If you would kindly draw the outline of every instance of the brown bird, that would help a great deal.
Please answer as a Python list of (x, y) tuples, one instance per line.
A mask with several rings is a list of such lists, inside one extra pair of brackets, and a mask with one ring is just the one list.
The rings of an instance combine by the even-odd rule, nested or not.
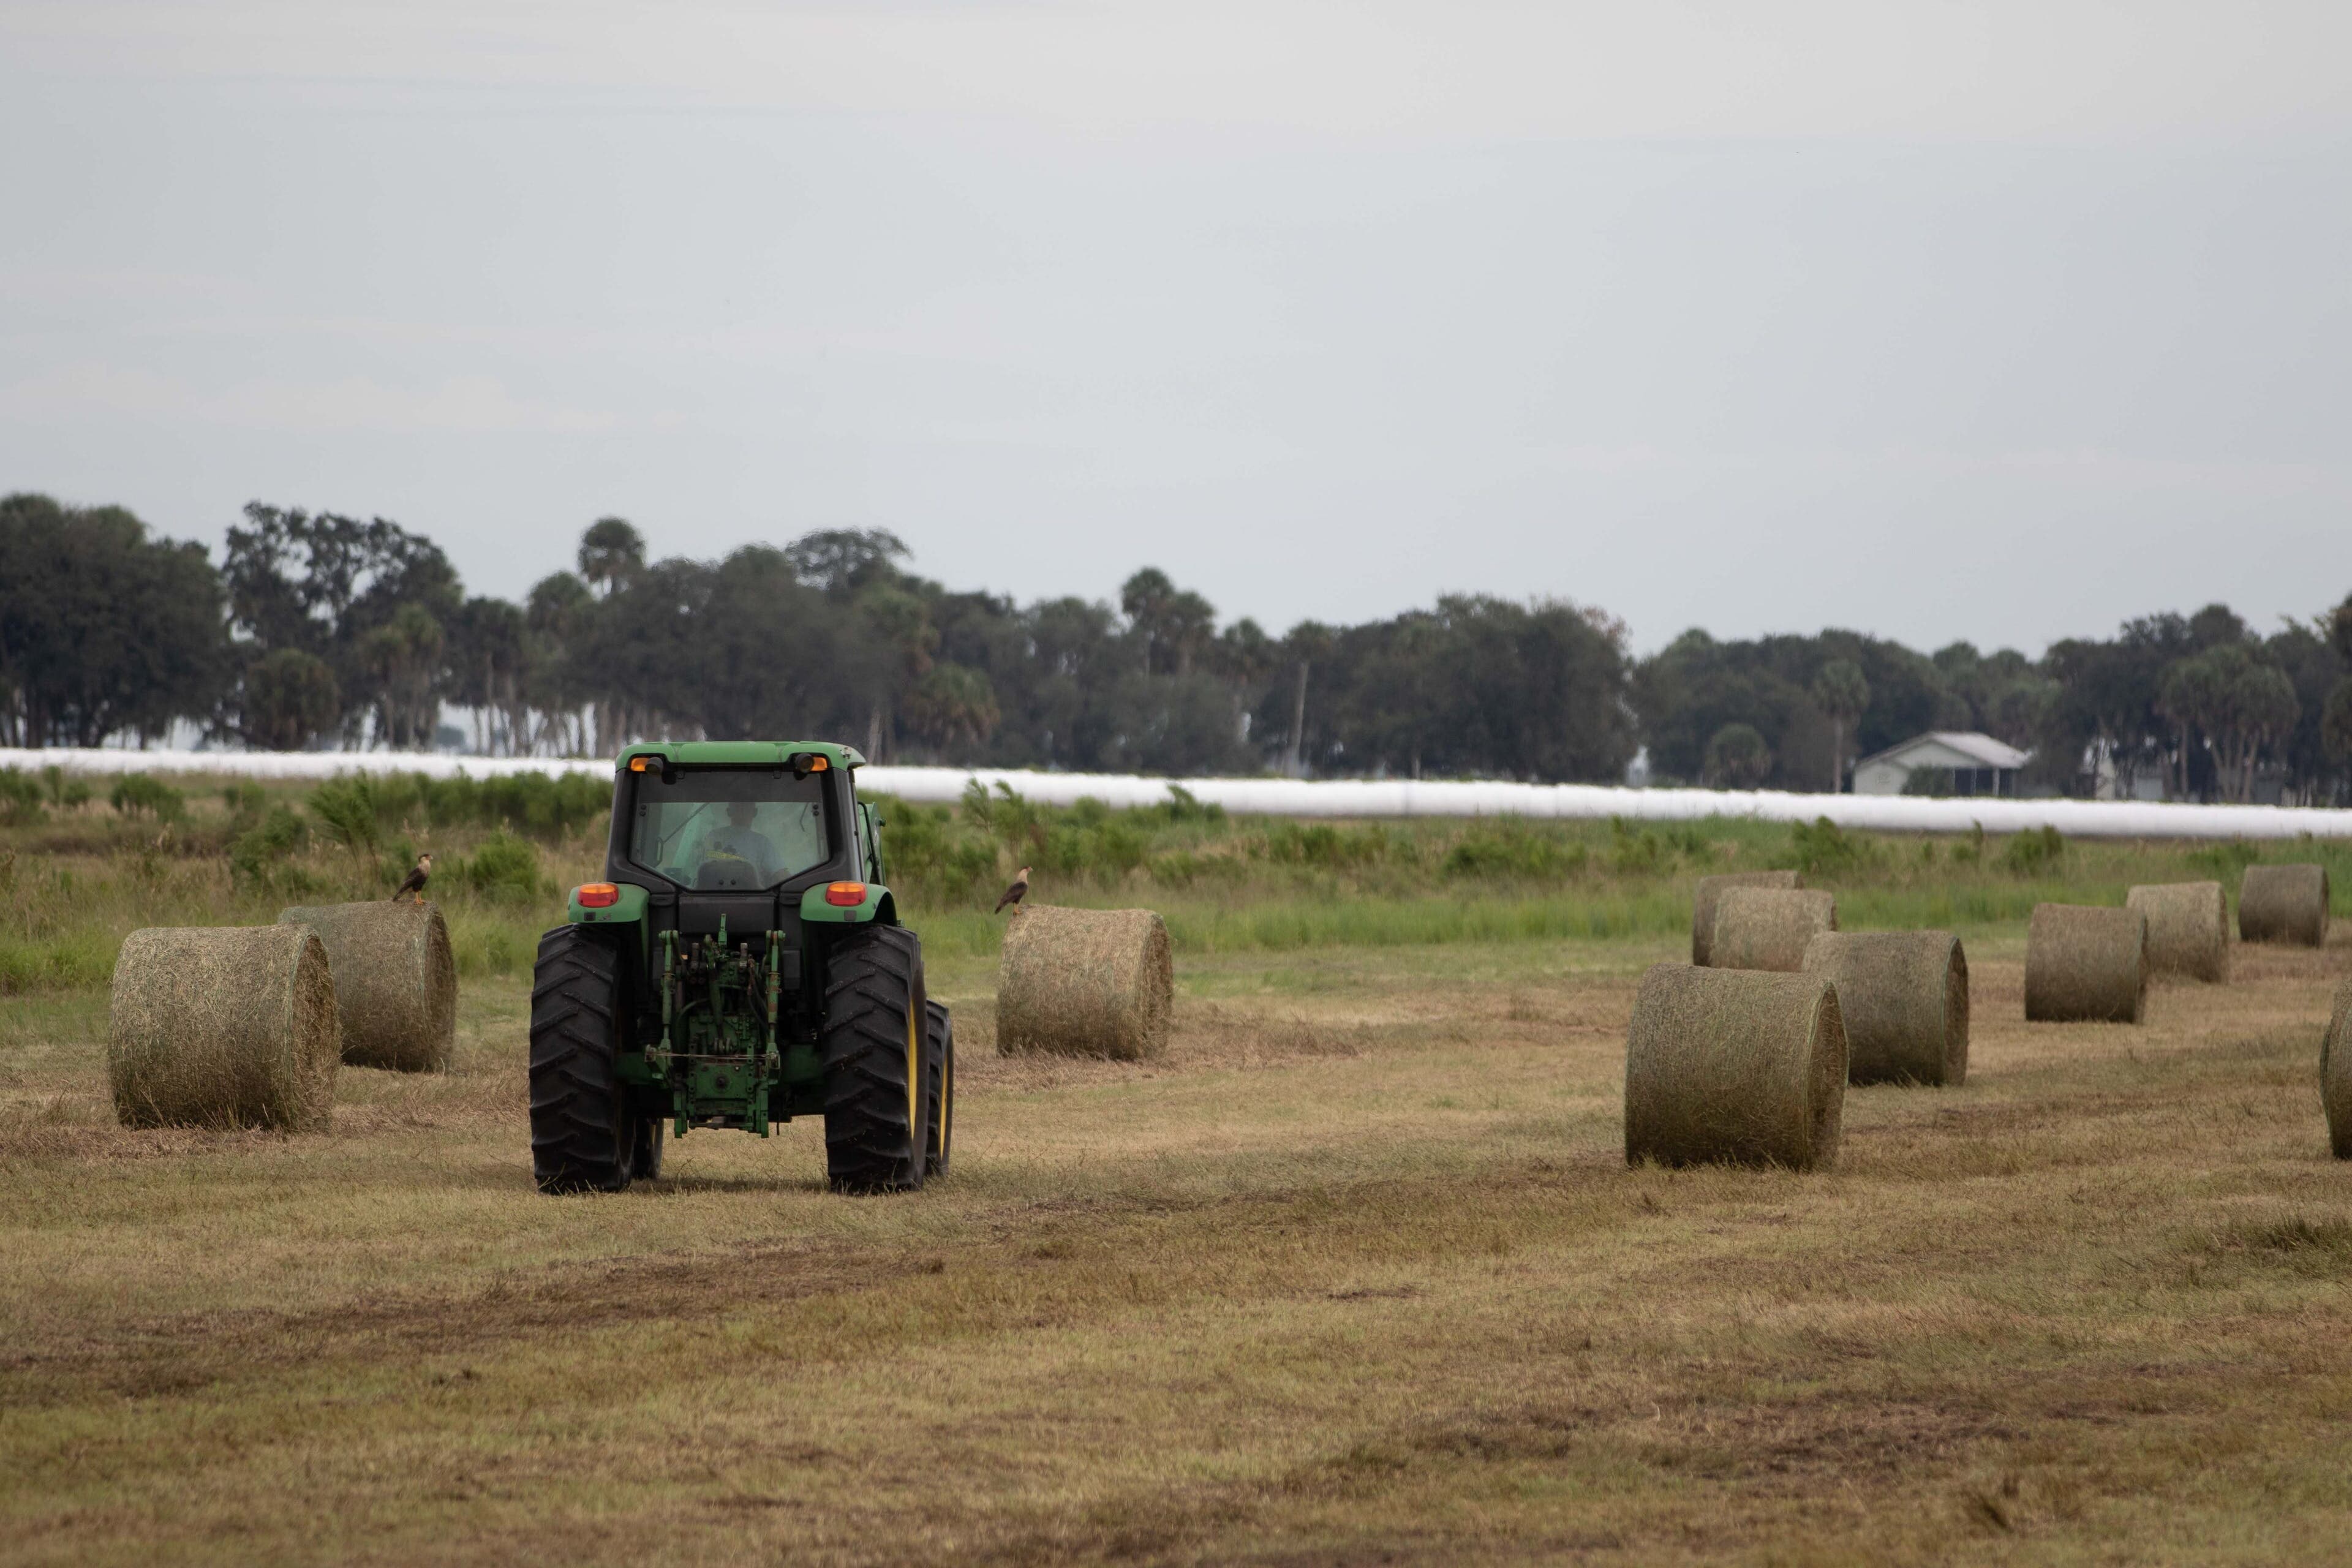
[(1009, 886), (992, 912), (1001, 912), (1009, 906), (1019, 904), (1029, 889), (1030, 868), (1024, 866), (1013, 882)]
[(415, 863), (392, 897), (394, 902), (413, 893), (416, 902), (422, 903), (432, 868), (433, 858), (432, 854), (425, 853), (418, 856)]

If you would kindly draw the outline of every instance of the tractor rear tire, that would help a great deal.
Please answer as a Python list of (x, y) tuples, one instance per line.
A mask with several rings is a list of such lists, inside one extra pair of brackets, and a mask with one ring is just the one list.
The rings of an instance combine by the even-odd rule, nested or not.
[(903, 928), (877, 925), (855, 928), (835, 941), (828, 956), (822, 1057), (828, 1174), (835, 1191), (870, 1193), (918, 1189), (925, 1179), (929, 1142), (923, 1037), (927, 1015), (922, 957), (919, 939)]
[(530, 1106), (534, 1175), (541, 1192), (625, 1191), (632, 1179), (636, 1130), (616, 1076), (620, 1026), (618, 960), (612, 949), (569, 924), (544, 933), (535, 961), (530, 1034)]
[(955, 1058), (951, 1015), (944, 1004), (927, 1000), (927, 1088), (929, 1132), (926, 1173), (928, 1177), (943, 1176), (949, 1170), (953, 1126)]

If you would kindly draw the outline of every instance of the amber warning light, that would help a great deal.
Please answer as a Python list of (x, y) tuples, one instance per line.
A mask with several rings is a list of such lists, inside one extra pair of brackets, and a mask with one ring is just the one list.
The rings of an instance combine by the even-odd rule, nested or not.
[(866, 900), (866, 886), (861, 882), (832, 882), (826, 889), (825, 898), (828, 904), (838, 907), (857, 907)]
[(597, 909), (612, 907), (618, 902), (619, 888), (614, 884), (600, 882), (583, 885), (576, 889), (575, 898), (583, 908)]

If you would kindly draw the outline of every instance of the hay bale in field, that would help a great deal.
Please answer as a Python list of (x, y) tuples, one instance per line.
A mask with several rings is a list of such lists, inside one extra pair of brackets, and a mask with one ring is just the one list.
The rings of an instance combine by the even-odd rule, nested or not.
[(2226, 898), (2219, 881), (2132, 886), (2128, 892), (2126, 908), (2141, 912), (2147, 923), (2147, 964), (2152, 973), (2176, 973), (2208, 982), (2222, 982), (2228, 978), (2229, 950)]
[(1172, 1004), (1172, 952), (1164, 921), (1149, 910), (1101, 910), (1025, 905), (1017, 909), (1003, 941), (996, 1005), (998, 1050), (1005, 1054), (1033, 1051), (1132, 1060), (1159, 1054), (1165, 1048)]
[(126, 1125), (265, 1126), (297, 1131), (323, 1130), (328, 1122), (340, 1053), (340, 1029), (331, 961), (318, 935), (303, 927), (280, 925), (241, 928), (152, 928), (133, 931), (123, 942), (112, 978), (108, 1068), (118, 1118)]
[(1811, 1169), (1832, 1164), (1837, 1151), (1847, 1069), (1847, 1048), (1837, 990), (1821, 974), (1790, 974), (1660, 963), (1645, 974), (1637, 995), (1628, 1037), (1624, 1100), (1625, 1151), (1629, 1163), (1650, 1158), (1669, 1165), (1717, 1162)]
[(1796, 870), (1764, 870), (1712, 875), (1699, 879), (1695, 891), (1692, 932), (1692, 964), (1704, 967), (1709, 965), (1712, 928), (1721, 893), (1727, 889), (1738, 887), (1793, 889), (1800, 886)]
[(1854, 933), (1822, 932), (1809, 942), (1803, 959), (1803, 973), (1821, 975), (1835, 984), (1848, 1050), (1850, 1083), (1900, 1081), (1955, 1087), (1965, 1079), (1968, 1056), (1969, 1002), (1968, 967), (1960, 940), (1947, 931)]
[(1816, 934), (1837, 930), (1834, 896), (1828, 891), (1736, 887), (1719, 892), (1709, 944), (1709, 967), (1793, 973), (1801, 971), (1806, 946)]
[(331, 963), (341, 1028), (342, 1059), (348, 1065), (406, 1071), (446, 1070), (454, 1050), (457, 976), (446, 925), (437, 906), (406, 901), (374, 901), (287, 908), (279, 913), (278, 923), (309, 927), (322, 940)]
[(2029, 925), (2024, 994), (2025, 1017), (2030, 1021), (2104, 1021), (2138, 1023), (2143, 1019), (2147, 979), (2146, 918), (2136, 910), (2042, 903), (2033, 908)]
[(2316, 864), (2286, 865), (2249, 865), (2243, 873), (2239, 903), (2239, 932), (2242, 941), (2291, 943), (2324, 947), (2329, 919), (2330, 890), (2326, 868)]
[(2323, 1037), (2320, 1069), (2322, 1099), (2335, 1158), (2352, 1160), (2352, 979), (2347, 979), (2337, 990), (2329, 1024)]

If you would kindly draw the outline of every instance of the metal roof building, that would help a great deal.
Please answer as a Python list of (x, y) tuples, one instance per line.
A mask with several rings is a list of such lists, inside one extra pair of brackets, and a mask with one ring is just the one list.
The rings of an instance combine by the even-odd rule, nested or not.
[(1853, 792), (1859, 795), (1901, 795), (1916, 772), (1926, 771), (1949, 775), (1936, 780), (1939, 793), (1960, 796), (2016, 795), (2019, 771), (2030, 761), (2030, 755), (1981, 732), (1930, 731), (1856, 762), (1853, 772)]

